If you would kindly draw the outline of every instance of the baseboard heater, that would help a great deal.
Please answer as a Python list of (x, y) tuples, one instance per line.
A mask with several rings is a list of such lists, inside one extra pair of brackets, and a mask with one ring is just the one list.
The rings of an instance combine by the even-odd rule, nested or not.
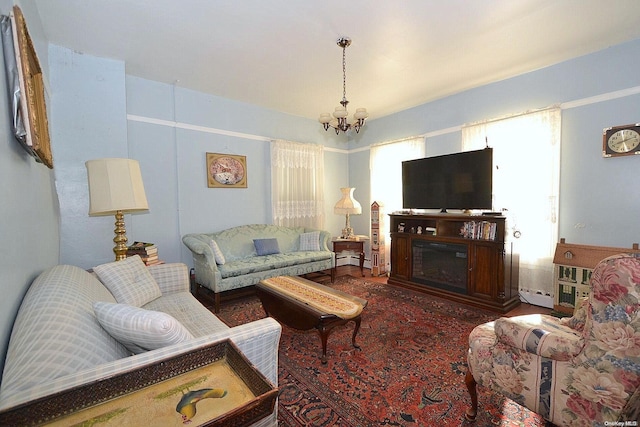
[(549, 308), (553, 308), (554, 301), (553, 296), (544, 294), (520, 290), (519, 293), (521, 301), (529, 304)]

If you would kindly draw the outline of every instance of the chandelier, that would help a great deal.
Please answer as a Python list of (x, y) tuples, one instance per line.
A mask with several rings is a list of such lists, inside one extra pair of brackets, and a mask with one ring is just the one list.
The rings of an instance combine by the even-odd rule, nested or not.
[(368, 114), (365, 108), (358, 108), (353, 116), (355, 120), (352, 125), (347, 120), (348, 115), (347, 106), (349, 102), (346, 98), (346, 49), (351, 43), (351, 39), (346, 37), (337, 40), (337, 45), (342, 48), (343, 52), (342, 68), (343, 70), (343, 97), (340, 102), (341, 106), (336, 107), (332, 118), (332, 115), (328, 113), (322, 113), (319, 118), (319, 122), (323, 125), (325, 131), (331, 128), (335, 129), (337, 135), (341, 131), (346, 133), (352, 126), (357, 134), (364, 124)]

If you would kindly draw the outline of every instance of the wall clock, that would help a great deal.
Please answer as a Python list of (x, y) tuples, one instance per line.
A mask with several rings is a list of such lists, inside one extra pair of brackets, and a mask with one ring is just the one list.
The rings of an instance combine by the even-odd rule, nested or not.
[(602, 151), (603, 157), (613, 157), (640, 154), (640, 123), (626, 125), (616, 126), (603, 129), (603, 147)]

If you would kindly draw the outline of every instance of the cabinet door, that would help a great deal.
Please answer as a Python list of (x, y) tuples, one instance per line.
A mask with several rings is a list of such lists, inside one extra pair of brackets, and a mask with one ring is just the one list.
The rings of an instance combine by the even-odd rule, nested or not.
[(504, 291), (499, 289), (499, 272), (503, 266), (500, 260), (501, 255), (499, 250), (495, 244), (485, 244), (478, 242), (472, 245), (472, 250), (474, 255), (470, 257), (473, 261), (471, 265), (470, 278), (470, 294), (479, 297), (495, 300), (500, 292), (504, 299)]
[(397, 278), (408, 280), (410, 276), (410, 265), (409, 261), (410, 249), (410, 240), (408, 236), (401, 233), (393, 233), (391, 243), (391, 275)]

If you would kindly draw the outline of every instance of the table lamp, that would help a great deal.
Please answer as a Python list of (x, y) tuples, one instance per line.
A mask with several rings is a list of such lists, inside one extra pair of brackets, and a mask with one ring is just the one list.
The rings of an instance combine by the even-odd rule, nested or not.
[(354, 238), (353, 228), (350, 225), (350, 215), (363, 213), (360, 203), (353, 198), (353, 193), (356, 188), (341, 188), (342, 198), (334, 205), (334, 214), (342, 214), (346, 215), (346, 222), (345, 227), (342, 231), (341, 239), (350, 239)]
[(148, 211), (148, 206), (138, 161), (124, 158), (104, 158), (95, 160), (90, 160), (85, 163), (88, 175), (90, 201), (89, 216), (115, 215), (115, 236), (113, 240), (115, 244), (114, 251), (116, 261), (125, 259), (127, 255), (127, 239), (124, 218), (124, 213)]

